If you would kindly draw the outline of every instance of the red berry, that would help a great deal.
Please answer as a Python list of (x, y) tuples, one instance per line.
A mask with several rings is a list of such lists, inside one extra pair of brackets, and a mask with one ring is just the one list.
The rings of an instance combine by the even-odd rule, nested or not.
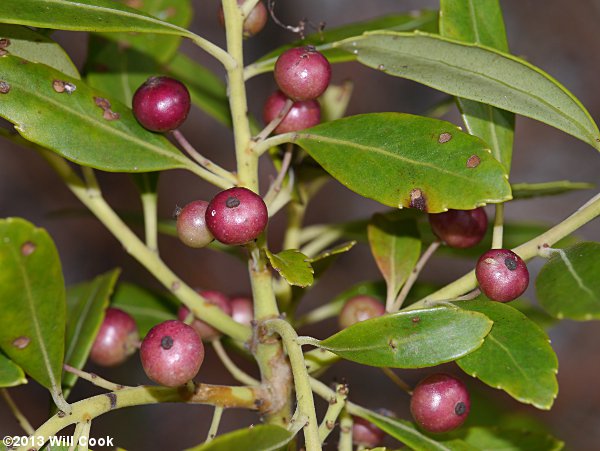
[(374, 424), (360, 417), (353, 417), (354, 422), (353, 423), (352, 431), (353, 443), (356, 445), (369, 448), (374, 448), (381, 445), (386, 434)]
[[(293, 103), (291, 108), (283, 119), (275, 129), (274, 132), (278, 134), (302, 130), (319, 124), (321, 119), (321, 113), (320, 106), (317, 100), (308, 100), (304, 101), (297, 101)], [(278, 90), (267, 98), (263, 110), (263, 119), (266, 125), (276, 118), (285, 105), (287, 98), (282, 92)]]
[(211, 200), (206, 212), (206, 225), (215, 238), (224, 244), (235, 245), (242, 245), (257, 238), (265, 230), (268, 220), (268, 213), (267, 208), (263, 200), (259, 195), (248, 189), (239, 187), (234, 187), (219, 193)]
[[(228, 297), (219, 291), (207, 290), (197, 290), (199, 294), (205, 298), (209, 303), (215, 305), (228, 315), (231, 315), (232, 311), (231, 305)], [(202, 320), (195, 318), (191, 324), (192, 328), (193, 327), (203, 340), (211, 340), (220, 336), (222, 334), (217, 330)], [(181, 306), (178, 312), (178, 319), (181, 321), (185, 321), (191, 311), (184, 306)]]
[(157, 325), (150, 330), (142, 342), (140, 353), (143, 368), (149, 378), (155, 382), (165, 386), (174, 387), (182, 385), (193, 379), (199, 371), (204, 358), (204, 347), (196, 331), (191, 327), (179, 321), (169, 320)]
[(455, 248), (466, 248), (471, 247), (479, 243), (485, 235), (488, 223), (487, 215), (483, 207), (472, 210), (449, 210), (446, 212), (435, 214), (429, 214), (429, 221), (434, 234), (448, 245)]
[(205, 218), (208, 202), (202, 200), (198, 200), (187, 204), (180, 211), (177, 216), (176, 226), (179, 239), (185, 244), (194, 248), (200, 248), (206, 246), (215, 239), (206, 226)]
[[(243, 22), (243, 34), (246, 39), (259, 33), (263, 29), (267, 22), (268, 18), (268, 13), (267, 9), (262, 1), (259, 1), (256, 5), (250, 12)], [(220, 6), (218, 16), (220, 24), (223, 26), (225, 25), (223, 8)], [(238, 5), (242, 5), (246, 0), (237, 0)]]
[(294, 100), (308, 100), (315, 99), (325, 91), (329, 84), (331, 77), (331, 67), (326, 57), (325, 57), (312, 46), (294, 48), (287, 50), (281, 54), (275, 64), (274, 73), (275, 80), (280, 89), (290, 98)]
[(347, 300), (342, 309), (339, 316), (339, 324), (341, 329), (346, 328), (356, 323), (369, 319), (383, 315), (385, 312), (385, 306), (377, 299), (367, 295), (358, 295)]
[(235, 297), (230, 300), (231, 311), (231, 315), (234, 320), (239, 323), (247, 325), (250, 325), (254, 317), (253, 306), (252, 299), (245, 297)]
[(511, 251), (506, 249), (492, 249), (483, 254), (479, 259), (476, 266), (476, 275), (481, 291), (491, 300), (502, 302), (508, 302), (513, 300), (520, 296), (526, 289), (529, 283), (529, 273), (526, 264), (518, 255)]
[(436, 433), (448, 432), (461, 426), (466, 419), (470, 410), (470, 398), (465, 385), (459, 379), (447, 374), (440, 373), (429, 376), (423, 380), (415, 387), (410, 403), (410, 409), (413, 417), (420, 427), (429, 432)]
[(172, 78), (161, 76), (159, 77), (151, 77), (136, 90), (132, 100), (133, 108), (133, 112), (136, 118), (142, 126), (151, 131), (158, 132), (164, 132), (173, 130), (179, 127), (185, 120), (188, 114), (190, 108), (191, 102), (189, 93), (186, 87), (180, 82)]
[(94, 342), (90, 352), (90, 358), (96, 364), (102, 366), (113, 366), (124, 362), (128, 357), (134, 353), (138, 346), (139, 342), (139, 336), (135, 320), (127, 313), (117, 308), (107, 308), (103, 321)]

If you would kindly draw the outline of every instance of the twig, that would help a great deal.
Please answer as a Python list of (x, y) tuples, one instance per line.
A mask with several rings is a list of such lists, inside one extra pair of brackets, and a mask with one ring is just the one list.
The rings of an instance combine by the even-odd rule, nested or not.
[(410, 395), (412, 395), (412, 390), (410, 386), (403, 380), (391, 369), (386, 367), (382, 367), (381, 369), (386, 376), (395, 384), (399, 387), (405, 392)]
[(253, 142), (259, 142), (265, 140), (280, 124), (291, 109), (293, 105), (294, 101), (288, 98), (275, 118), (270, 122), (265, 127), (261, 132), (253, 138)]
[(260, 382), (239, 368), (230, 358), (226, 352), (219, 338), (217, 338), (211, 342), (216, 353), (219, 358), (225, 367), (234, 378), (239, 382), (248, 385), (259, 385)]
[(503, 235), (504, 213), (504, 203), (500, 203), (495, 205), (495, 215), (493, 228), (492, 241), (492, 249), (501, 249), (503, 246)]
[(82, 379), (87, 381), (98, 387), (103, 388), (110, 391), (116, 391), (121, 390), (125, 388), (133, 388), (131, 387), (122, 385), (111, 382), (93, 373), (89, 373), (78, 369), (71, 366), (67, 364), (63, 364), (64, 370), (77, 376)]
[(340, 433), (338, 447), (338, 451), (352, 451), (353, 447), (353, 438), (352, 434), (353, 424), (353, 420), (350, 414), (345, 410), (341, 413), (340, 422)]
[(223, 411), (224, 410), (222, 406), (215, 406), (214, 410), (213, 417), (205, 442), (206, 443), (210, 442), (216, 437), (220, 423)]
[(347, 384), (337, 384), (335, 391), (336, 395), (329, 400), (329, 406), (319, 427), (319, 438), (323, 444), (334, 428), (338, 417), (342, 411), (344, 409), (349, 390)]
[(27, 434), (31, 435), (34, 433), (34, 429), (28, 420), (21, 411), (16, 404), (10, 395), (6, 388), (1, 388), (0, 393), (20, 426)]
[(291, 163), (293, 151), (293, 144), (288, 143), (284, 154), (282, 160), (280, 169), (275, 179), (271, 185), (268, 191), (264, 197), (264, 201), (267, 205), (267, 206), (271, 204), (277, 195), (281, 191), (281, 187)]

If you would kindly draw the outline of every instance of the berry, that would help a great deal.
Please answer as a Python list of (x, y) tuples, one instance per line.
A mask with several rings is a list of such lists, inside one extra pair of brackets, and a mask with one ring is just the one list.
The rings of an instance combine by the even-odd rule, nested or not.
[[(243, 25), (243, 35), (246, 39), (259, 33), (263, 29), (267, 22), (268, 18), (268, 13), (267, 9), (262, 1), (259, 1), (254, 8), (253, 8), (245, 19)], [(223, 26), (225, 25), (223, 8), (221, 6), (218, 13), (219, 22)], [(238, 5), (243, 5), (245, 0), (237, 0)]]
[(198, 200), (187, 204), (178, 212), (176, 226), (179, 239), (185, 244), (193, 248), (200, 248), (206, 246), (215, 239), (206, 226), (205, 218), (208, 202), (202, 200)]
[(188, 114), (190, 108), (191, 102), (189, 93), (186, 87), (180, 82), (172, 78), (161, 76), (159, 77), (151, 77), (137, 89), (133, 97), (133, 113), (140, 124), (148, 130), (156, 132), (164, 132), (173, 130), (179, 127), (185, 120)]
[(353, 417), (352, 438), (355, 445), (368, 448), (374, 448), (379, 446), (382, 444), (385, 434), (382, 430), (372, 423), (360, 417)]
[(292, 48), (287, 50), (280, 55), (275, 64), (274, 73), (275, 80), (280, 89), (290, 98), (296, 101), (315, 99), (323, 93), (328, 86), (331, 78), (331, 67), (327, 59), (312, 46)]
[(346, 328), (356, 323), (369, 319), (383, 315), (385, 313), (385, 309), (382, 303), (376, 298), (366, 295), (358, 295), (347, 300), (342, 309), (339, 316), (339, 324), (341, 329)]
[(107, 308), (103, 321), (90, 351), (90, 358), (96, 364), (102, 366), (113, 366), (123, 363), (128, 357), (134, 353), (138, 346), (139, 342), (139, 335), (135, 321), (128, 313), (116, 308)]
[[(209, 303), (214, 305), (221, 309), (226, 314), (231, 315), (232, 311), (231, 305), (228, 297), (219, 291), (207, 290), (197, 290), (199, 294), (205, 298)], [(219, 331), (200, 319), (195, 318), (191, 324), (193, 328), (200, 336), (203, 340), (211, 340), (217, 338), (222, 334)], [(178, 312), (178, 319), (181, 321), (185, 321), (191, 311), (184, 306), (181, 306)]]
[(466, 419), (470, 410), (470, 398), (465, 385), (459, 379), (447, 374), (441, 373), (429, 376), (420, 382), (414, 389), (410, 403), (410, 409), (413, 417), (420, 427), (429, 432), (436, 433), (448, 432), (461, 426)]
[(487, 214), (482, 206), (473, 210), (449, 210), (446, 212), (435, 214), (429, 214), (429, 221), (434, 234), (449, 246), (455, 248), (466, 248), (471, 247), (479, 243), (485, 235), (487, 229), (488, 221)]
[(153, 327), (148, 333), (142, 342), (140, 352), (141, 359), (144, 370), (149, 378), (159, 384), (170, 387), (174, 387), (182, 385), (193, 379), (199, 371), (204, 358), (204, 347), (196, 331), (191, 327), (177, 320), (168, 320)]
[(246, 297), (235, 297), (230, 300), (231, 311), (231, 315), (234, 320), (239, 323), (247, 325), (250, 325), (254, 317), (252, 300)]
[(224, 244), (235, 245), (242, 245), (257, 238), (265, 230), (268, 220), (268, 213), (267, 208), (263, 200), (259, 195), (248, 189), (239, 187), (234, 187), (218, 193), (210, 202), (206, 212), (206, 225), (215, 238)]
[[(293, 103), (291, 108), (273, 132), (277, 134), (298, 131), (319, 124), (321, 117), (321, 110), (318, 101), (314, 100), (308, 100), (304, 101), (297, 101)], [(267, 98), (263, 110), (263, 121), (267, 124), (276, 118), (284, 106), (287, 98), (282, 92), (278, 90)]]
[(518, 255), (511, 251), (506, 249), (491, 249), (482, 255), (479, 259), (476, 266), (476, 275), (481, 291), (491, 300), (502, 302), (508, 302), (513, 300), (520, 296), (526, 289), (529, 283), (529, 273), (526, 264)]

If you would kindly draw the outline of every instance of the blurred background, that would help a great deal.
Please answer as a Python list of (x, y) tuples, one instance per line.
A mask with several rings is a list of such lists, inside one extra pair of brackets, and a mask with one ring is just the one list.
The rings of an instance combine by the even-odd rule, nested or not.
[[(0, 140), (0, 217), (19, 216), (47, 229), (57, 244), (68, 285), (89, 279), (117, 266), (123, 269), (121, 279), (159, 290), (161, 286), (121, 248), (115, 239), (93, 218), (61, 218), (53, 213), (81, 206), (36, 153)], [(560, 1), (506, 0), (502, 2), (511, 51), (547, 71), (576, 95), (598, 122), (600, 118), (600, 90), (596, 89), (600, 70), (598, 28), (600, 17), (599, 0)], [(475, 391), (491, 396), (499, 408), (536, 417), (573, 450), (600, 449), (600, 391), (596, 387), (600, 361), (597, 357), (600, 329), (596, 322), (577, 323), (564, 320), (548, 331), (560, 361), (559, 377), (560, 393), (551, 412), (543, 412), (518, 403), (505, 394), (464, 376)], [(200, 443), (207, 433), (213, 410), (206, 406), (159, 405), (121, 410), (93, 420), (92, 436), (113, 436), (117, 444), (129, 450), (158, 449), (179, 449)], [(517, 119), (511, 183), (565, 180), (599, 183), (600, 159), (591, 147), (559, 131), (526, 118)], [(333, 83), (351, 79), (355, 89), (347, 114), (394, 110), (422, 115), (445, 96), (410, 81), (394, 78), (352, 62), (333, 66)], [(161, 237), (160, 246), (162, 256), (190, 286), (220, 290), (228, 294), (250, 292), (245, 266), (233, 258), (208, 250), (192, 250), (170, 237)], [(328, 29), (351, 22), (419, 8), (437, 9), (438, 2), (431, 0), (379, 0), (361, 1), (339, 0), (278, 1), (278, 18), (291, 25), (306, 17), (313, 23), (325, 22)], [(377, 369), (341, 362), (325, 373), (322, 381), (345, 380), (350, 384), (352, 400), (371, 408), (385, 407), (396, 412), (401, 418), (409, 418), (408, 397)], [(340, 258), (303, 302), (302, 311), (321, 304), (358, 281), (378, 279), (378, 271), (364, 243)], [(333, 181), (328, 183), (309, 209), (306, 222), (312, 224), (366, 218), (386, 207), (360, 197)], [(233, 143), (230, 131), (195, 108), (181, 130), (200, 152), (227, 168), (234, 168)], [(556, 224), (594, 195), (593, 189), (552, 197), (510, 203), (506, 209), (506, 220)], [(210, 199), (217, 190), (185, 171), (169, 171), (160, 177), (159, 215), (169, 219), (176, 205), (183, 205), (195, 199)], [(126, 175), (102, 173), (98, 175), (105, 195), (118, 211), (142, 211), (133, 184)], [(45, 391), (33, 382), (10, 391), (35, 427), (47, 418), (48, 406)], [(196, 10), (191, 29), (220, 45), (224, 45), (224, 33), (217, 21), (218, 0), (193, 1)], [(295, 40), (296, 36), (270, 22), (263, 32), (246, 43), (246, 59), (248, 63), (280, 45)], [(423, 273), (423, 280), (438, 284), (448, 283), (472, 268), (472, 260), (435, 257)], [(88, 371), (98, 371), (108, 379), (130, 385), (148, 382), (135, 355), (125, 366), (106, 370), (88, 366)], [(270, 73), (252, 79), (247, 86), (251, 113), (260, 118), (263, 101), (276, 87)], [(84, 33), (55, 32), (52, 36), (67, 49), (80, 69), (85, 58), (87, 37)], [(198, 380), (211, 383), (234, 383), (209, 349)], [(261, 420), (256, 414), (239, 411), (226, 411), (220, 433)], [(5, 404), (0, 401), (0, 436), (22, 434)], [(205, 54), (185, 41), (182, 48), (191, 56), (223, 77), (223, 71)], [(337, 329), (333, 319), (301, 331), (322, 339)], [(270, 240), (272, 248), (279, 249), (284, 216), (281, 212), (272, 221)], [(600, 240), (600, 224), (597, 220), (583, 227), (577, 235), (588, 240)], [(409, 370), (397, 372), (412, 385), (432, 370)], [(77, 400), (99, 391), (80, 381), (70, 399)], [(260, 166), (265, 186), (275, 171), (266, 158)], [(460, 118), (454, 108), (444, 118), (461, 126)], [(256, 372), (252, 364), (234, 357), (248, 372)], [(534, 275), (543, 263), (537, 259), (529, 264)], [(443, 370), (461, 374), (454, 364), (446, 365)], [(534, 290), (530, 288), (525, 296), (535, 298)]]

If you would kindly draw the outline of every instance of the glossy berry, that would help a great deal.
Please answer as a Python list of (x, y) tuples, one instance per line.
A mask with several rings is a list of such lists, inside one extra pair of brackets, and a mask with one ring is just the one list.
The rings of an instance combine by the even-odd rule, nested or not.
[(448, 432), (461, 426), (466, 419), (470, 410), (470, 398), (465, 385), (459, 379), (447, 374), (441, 373), (429, 376), (420, 382), (414, 389), (410, 403), (410, 409), (413, 417), (420, 427), (429, 432), (436, 433)]
[[(302, 130), (319, 124), (321, 119), (321, 110), (318, 100), (308, 100), (304, 101), (295, 101), (289, 111), (283, 119), (275, 129), (274, 132), (278, 134)], [(263, 119), (266, 125), (276, 118), (285, 105), (287, 98), (284, 93), (278, 90), (267, 98), (263, 110)]]
[(148, 130), (156, 132), (164, 132), (173, 130), (179, 127), (185, 120), (188, 114), (190, 108), (191, 102), (189, 93), (186, 87), (180, 82), (172, 78), (161, 76), (159, 77), (151, 77), (137, 89), (133, 97), (133, 113), (140, 124)]
[[(232, 313), (230, 302), (228, 297), (219, 291), (209, 290), (198, 290), (198, 293), (206, 299), (211, 304), (215, 305), (228, 315)], [(191, 324), (193, 328), (200, 336), (204, 340), (211, 340), (220, 336), (222, 334), (217, 330), (202, 320), (195, 318)], [(185, 306), (181, 306), (178, 312), (178, 319), (184, 322), (190, 313), (190, 311)]]
[(204, 358), (204, 347), (196, 331), (191, 327), (177, 320), (169, 320), (157, 325), (150, 330), (142, 342), (140, 352), (141, 359), (144, 370), (149, 378), (158, 384), (170, 387), (174, 387), (182, 385), (193, 379), (199, 371)]
[(206, 212), (206, 225), (215, 238), (224, 244), (235, 245), (241, 245), (256, 239), (266, 227), (268, 220), (268, 213), (267, 208), (263, 200), (259, 195), (248, 189), (240, 187), (234, 187), (218, 193), (210, 202)]
[(331, 67), (327, 59), (313, 47), (307, 46), (289, 49), (281, 54), (275, 64), (274, 73), (275, 80), (280, 89), (290, 98), (297, 101), (315, 99), (323, 93), (328, 86), (331, 78)]
[[(263, 29), (267, 22), (268, 18), (268, 13), (267, 9), (262, 1), (259, 1), (254, 8), (253, 8), (245, 19), (243, 25), (243, 35), (246, 39), (259, 33)], [(224, 27), (224, 14), (222, 6), (220, 6), (218, 15), (220, 24)], [(237, 0), (238, 5), (242, 5), (245, 0)]]
[(230, 300), (231, 311), (231, 315), (234, 320), (239, 323), (247, 325), (250, 325), (254, 317), (253, 308), (253, 304), (251, 299), (246, 297), (235, 297)]
[(179, 239), (185, 244), (193, 248), (200, 248), (206, 246), (215, 239), (207, 228), (205, 219), (208, 202), (202, 200), (198, 200), (187, 204), (180, 210), (177, 216), (176, 226)]
[(123, 363), (128, 357), (134, 353), (138, 346), (139, 342), (139, 336), (135, 320), (127, 313), (117, 308), (107, 308), (103, 321), (90, 351), (90, 359), (96, 364), (102, 366), (113, 366)]
[(466, 248), (471, 247), (479, 243), (486, 234), (488, 222), (487, 215), (483, 207), (480, 207), (473, 210), (449, 210), (445, 212), (436, 214), (429, 214), (429, 221), (434, 234), (449, 246), (455, 248)]
[(339, 324), (341, 329), (346, 328), (356, 323), (369, 319), (383, 315), (385, 312), (385, 306), (377, 299), (367, 295), (358, 295), (347, 300), (342, 309), (339, 316)]
[(374, 424), (360, 417), (353, 417), (352, 438), (355, 445), (368, 448), (374, 448), (381, 445), (386, 434)]
[(508, 302), (513, 300), (520, 296), (526, 289), (529, 283), (529, 273), (525, 263), (518, 255), (511, 251), (506, 249), (492, 249), (483, 254), (479, 259), (476, 266), (476, 275), (481, 291), (491, 300), (502, 302)]

